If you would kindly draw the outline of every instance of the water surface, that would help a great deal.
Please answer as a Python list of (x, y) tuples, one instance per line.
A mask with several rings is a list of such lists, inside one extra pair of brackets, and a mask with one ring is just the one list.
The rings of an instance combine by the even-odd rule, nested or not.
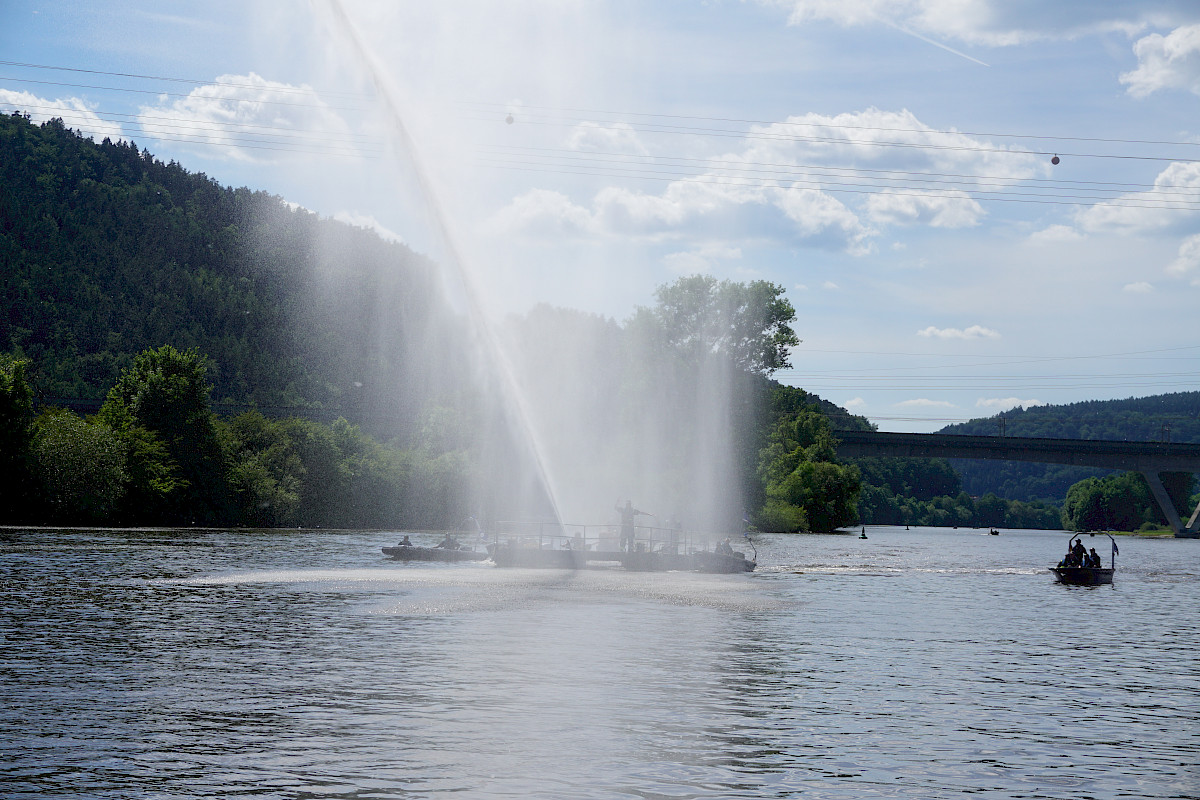
[[(1200, 541), (1122, 538), (1113, 587), (1063, 588), (1046, 569), (1066, 551), (1066, 533), (868, 527), (868, 536), (764, 536), (758, 544), (760, 570), (751, 575), (504, 570), (485, 564), (401, 564), (383, 558), (378, 547), (397, 541), (398, 533), (0, 530), (0, 782), (5, 797), (130, 797), (405, 798), (455, 793), (471, 798), (941, 798), (968, 794), (991, 798), (1200, 798)], [(1087, 541), (1108, 559), (1107, 538)]]

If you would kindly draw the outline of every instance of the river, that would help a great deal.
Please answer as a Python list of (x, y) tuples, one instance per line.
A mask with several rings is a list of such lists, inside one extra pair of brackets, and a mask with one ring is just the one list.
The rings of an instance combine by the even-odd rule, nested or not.
[[(1112, 587), (1074, 588), (1056, 585), (1047, 569), (1066, 550), (1066, 533), (871, 527), (865, 540), (855, 534), (758, 537), (759, 570), (750, 575), (505, 570), (486, 564), (405, 564), (383, 559), (379, 548), (400, 536), (380, 532), (91, 531), (0, 529), (0, 796), (119, 798), (420, 798), (454, 793), (467, 798), (1006, 798), (1200, 798), (1200, 541), (1123, 537)], [(1087, 540), (1109, 561), (1106, 536)]]

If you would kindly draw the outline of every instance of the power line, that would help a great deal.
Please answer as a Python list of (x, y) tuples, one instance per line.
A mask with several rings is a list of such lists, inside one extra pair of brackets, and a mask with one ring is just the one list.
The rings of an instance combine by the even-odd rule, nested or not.
[[(618, 117), (636, 117), (691, 120), (706, 122), (725, 122), (741, 124), (802, 126), (854, 130), (972, 136), (1042, 140), (1047, 141), (1072, 141), (1119, 144), (1143, 144), (1190, 147), (1200, 147), (1200, 142), (1192, 141), (1154, 140), (1026, 134), (950, 130), (901, 128), (822, 122), (779, 121), (724, 117), (712, 117), (643, 112), (619, 111), (522, 105), (521, 109), (579, 114), (600, 114)], [(475, 102), (461, 104), (467, 106), (478, 106), (503, 111), (511, 110), (511, 105), (504, 104)]]
[[(235, 88), (247, 88), (262, 89), (261, 85), (214, 80), (204, 80), (106, 71), (71, 67), (44, 65), (4, 60), (0, 60), (0, 66), (4, 66), (110, 76), (190, 84), (202, 86), (211, 85)], [(368, 99), (368, 94), (334, 91), (321, 91), (322, 95), (338, 95), (353, 98)], [(299, 87), (282, 86), (272, 87), (272, 91), (282, 92), (311, 93), (312, 90)]]
[[(195, 144), (215, 147), (370, 158), (380, 158), (383, 147), (381, 142), (377, 144), (369, 140), (351, 141), (340, 147), (342, 137), (301, 131), (295, 134), (282, 133), (271, 135), (254, 133), (253, 126), (227, 125), (197, 121), (181, 120), (179, 126), (140, 123), (141, 132), (155, 140)], [(40, 106), (28, 106), (0, 101), (0, 108), (11, 108), (19, 110), (38, 109), (45, 115), (63, 120), (64, 124), (77, 126), (81, 128), (89, 127), (94, 118), (86, 111)], [(103, 116), (96, 114), (94, 119), (122, 124), (111, 115)], [(251, 128), (243, 131), (245, 136), (235, 135), (238, 128)], [(216, 142), (211, 134), (225, 134)], [(133, 138), (122, 133), (120, 138)]]
[[(951, 152), (978, 152), (1025, 156), (1051, 156), (1142, 161), (1197, 162), (1200, 158), (1182, 157), (1132, 155), (1021, 149), (967, 145), (890, 141), (828, 136), (809, 136), (690, 126), (658, 124), (648, 124), (640, 126), (630, 126), (631, 130), (640, 132), (739, 139), (743, 140), (777, 142), (802, 142), (847, 145), (859, 147), (886, 147)], [(523, 124), (562, 127), (583, 121), (563, 121), (533, 117), (521, 120)], [(942, 132), (926, 129), (899, 129), (905, 132), (926, 136), (934, 134), (947, 135)], [(843, 127), (854, 130), (851, 126), (825, 125), (836, 130)], [(948, 132), (952, 135), (965, 136), (956, 132)]]
[(7, 106), (56, 115), (64, 120), (90, 121), (93, 116), (102, 121), (109, 121), (119, 124), (138, 124), (147, 129), (156, 124), (160, 124), (166, 129), (173, 127), (182, 130), (216, 131), (237, 130), (254, 135), (276, 135), (284, 138), (321, 137), (326, 141), (342, 142), (348, 140), (372, 144), (383, 144), (378, 137), (346, 131), (330, 132), (267, 125), (245, 122), (220, 122), (209, 119), (163, 116), (148, 114), (127, 114), (116, 112), (104, 112), (65, 108), (58, 106), (46, 106), (17, 104), (0, 101), (0, 106)]
[[(585, 152), (560, 148), (543, 148), (508, 146), (493, 146), (484, 150), (503, 154), (528, 155), (535, 156), (546, 153), (572, 160), (601, 160), (605, 159), (643, 161), (654, 163), (675, 164), (682, 167), (695, 165), (699, 168), (715, 168), (735, 170), (747, 167), (766, 167), (784, 170), (819, 170), (821, 174), (827, 173), (856, 176), (862, 174), (891, 179), (896, 176), (931, 182), (941, 182), (976, 187), (980, 182), (993, 181), (1005, 186), (1017, 182), (1027, 182), (1052, 186), (1083, 187), (1096, 191), (1123, 191), (1129, 189), (1162, 189), (1153, 183), (1071, 180), (1054, 180), (1046, 178), (948, 173), (933, 171), (918, 171), (860, 167), (842, 167), (826, 164), (743, 161), (732, 162), (728, 159), (678, 157), (590, 150)], [(1200, 187), (1177, 186), (1184, 192), (1200, 193)], [(935, 181), (942, 178), (962, 180)]]
[[(7, 76), (0, 76), (0, 80), (70, 88), (89, 89), (147, 95), (186, 98), (192, 98), (194, 95), (175, 92), (165, 92), (160, 90), (138, 89), (40, 80)], [(257, 98), (214, 97), (205, 99), (223, 102), (248, 103), (282, 106), (316, 108), (345, 111), (362, 110), (358, 107), (330, 106), (323, 103), (298, 103)], [(273, 92), (273, 87), (248, 85), (240, 88), (250, 88), (262, 92)], [(315, 90), (309, 93), (317, 96)]]
[[(1174, 210), (1200, 210), (1200, 198), (1195, 205), (1184, 201), (1145, 202), (1126, 196), (1118, 198), (1092, 197), (1081, 195), (1031, 195), (1027, 193), (976, 192), (962, 195), (921, 191), (908, 187), (909, 191), (895, 191), (893, 187), (859, 184), (862, 188), (837, 187), (815, 181), (806, 183), (804, 187), (832, 194), (878, 194), (883, 189), (893, 190), (886, 192), (892, 196), (927, 198), (933, 197), (969, 201), (977, 198), (988, 201), (1045, 205), (1062, 205), (1083, 206), (1092, 205), (1092, 201), (1100, 201), (1111, 207)], [(624, 176), (646, 181), (677, 182), (686, 177), (698, 183), (721, 186), (744, 187), (763, 186), (763, 181), (720, 179), (708, 176), (657, 175), (642, 173), (625, 173)], [(611, 174), (611, 172), (556, 169), (537, 167), (484, 163), (483, 167), (510, 171), (593, 177)]]

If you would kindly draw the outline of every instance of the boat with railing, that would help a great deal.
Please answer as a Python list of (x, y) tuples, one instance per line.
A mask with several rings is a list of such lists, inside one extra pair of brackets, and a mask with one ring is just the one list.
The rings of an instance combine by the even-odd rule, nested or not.
[(1116, 542), (1112, 535), (1105, 533), (1111, 541), (1111, 554), (1110, 567), (1104, 568), (1100, 558), (1093, 547), (1090, 554), (1082, 543), (1082, 535), (1072, 534), (1068, 544), (1068, 554), (1054, 567), (1050, 568), (1060, 583), (1081, 586), (1112, 585), (1115, 569), (1115, 557), (1119, 552)]
[[(744, 552), (734, 551), (727, 537), (694, 532), (675, 527), (633, 526), (632, 535), (622, 535), (621, 524), (583, 525), (552, 522), (499, 522), (487, 549), (493, 561), (500, 567), (576, 569), (618, 567), (633, 571), (691, 571), (721, 573), (751, 572), (756, 568), (756, 553), (749, 559)], [(746, 539), (753, 552), (753, 543)]]

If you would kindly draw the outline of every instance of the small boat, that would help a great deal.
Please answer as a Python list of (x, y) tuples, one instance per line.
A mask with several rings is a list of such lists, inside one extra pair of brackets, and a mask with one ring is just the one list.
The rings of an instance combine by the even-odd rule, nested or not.
[(753, 572), (756, 567), (756, 561), (747, 559), (744, 553), (737, 551), (730, 553), (699, 551), (692, 555), (695, 571), (705, 573), (716, 573), (723, 574)]
[(383, 553), (393, 559), (406, 561), (447, 562), (480, 561), (488, 559), (489, 555), (485, 552), (481, 552), (470, 549), (442, 547), (425, 547), (400, 544), (395, 546), (385, 546), (381, 548)]
[(1110, 567), (1104, 568), (1097, 559), (1093, 559), (1091, 565), (1085, 565), (1087, 557), (1080, 535), (1072, 534), (1068, 547), (1068, 554), (1057, 566), (1049, 568), (1055, 575), (1058, 582), (1066, 585), (1087, 586), (1112, 585), (1115, 571), (1115, 557), (1119, 552), (1115, 539), (1110, 534), (1106, 534), (1111, 542), (1111, 558)]
[(1107, 585), (1112, 583), (1115, 569), (1111, 568), (1083, 567), (1054, 567), (1050, 570), (1055, 573), (1057, 580), (1061, 583), (1069, 585), (1086, 586)]

